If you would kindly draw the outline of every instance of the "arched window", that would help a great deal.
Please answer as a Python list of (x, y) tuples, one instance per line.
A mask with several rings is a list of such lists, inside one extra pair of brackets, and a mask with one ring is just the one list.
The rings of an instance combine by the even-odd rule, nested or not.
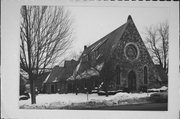
[(131, 42), (127, 43), (124, 49), (124, 53), (127, 59), (131, 61), (133, 61), (139, 57), (139, 51), (138, 47), (135, 43)]
[(147, 71), (147, 67), (145, 65), (144, 70), (144, 84), (147, 84), (147, 76), (148, 78), (147, 74), (148, 76)]
[(55, 93), (55, 85), (53, 83), (51, 86), (51, 93)]
[(120, 82), (120, 66), (118, 66), (120, 65), (116, 66), (116, 70), (117, 78), (116, 82), (119, 86)]

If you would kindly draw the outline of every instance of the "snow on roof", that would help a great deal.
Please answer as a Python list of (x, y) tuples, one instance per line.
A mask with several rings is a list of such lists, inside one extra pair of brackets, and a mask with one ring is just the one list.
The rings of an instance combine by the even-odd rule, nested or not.
[(76, 79), (82, 79), (82, 78), (79, 74), (77, 77), (76, 75)]
[(107, 39), (108, 38), (104, 39), (97, 44), (97, 45), (92, 48), (92, 51), (94, 51), (107, 40)]
[(44, 83), (46, 83), (48, 80), (51, 73), (50, 73), (43, 82)]
[(66, 78), (67, 81), (72, 80), (74, 80), (74, 78), (75, 77), (71, 76), (67, 79)]
[(74, 71), (72, 76), (70, 76), (67, 80), (66, 78), (67, 82), (69, 80), (75, 80), (75, 76), (76, 76), (79, 69), (81, 65), (82, 60), (81, 59), (78, 65), (77, 64), (75, 71)]
[(153, 91), (157, 92), (164, 91), (168, 90), (168, 87), (164, 86), (160, 87), (162, 88), (156, 88), (148, 89), (148, 91)]
[(99, 75), (99, 72), (92, 68), (92, 69), (87, 70), (86, 73), (90, 75), (91, 76)]
[(54, 82), (58, 82), (57, 78), (56, 76), (55, 80), (51, 81)]
[(99, 71), (101, 71), (104, 65), (104, 62), (96, 66), (96, 69)]
[(86, 70), (82, 73), (78, 75), (77, 74), (78, 71), (80, 67), (82, 60), (81, 60), (79, 64), (77, 66), (72, 76), (71, 76), (66, 80), (75, 80), (75, 77), (77, 79), (88, 78), (92, 76), (99, 76), (99, 72), (97, 71), (101, 71), (104, 64), (104, 62), (96, 66), (96, 69), (93, 68)]
[(92, 76), (99, 76), (99, 72), (94, 69), (89, 69), (85, 71), (84, 72), (77, 76), (76, 75), (76, 79), (88, 78)]
[(99, 54), (96, 58), (97, 61), (102, 55), (103, 54)]
[(77, 66), (74, 72), (73, 71), (73, 75), (77, 74), (78, 71), (80, 67), (82, 60), (80, 60), (80, 62)]

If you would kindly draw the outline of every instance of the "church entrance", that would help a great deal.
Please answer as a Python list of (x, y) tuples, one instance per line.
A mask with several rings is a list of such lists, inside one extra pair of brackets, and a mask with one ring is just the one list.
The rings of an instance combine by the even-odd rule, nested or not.
[(136, 91), (136, 75), (134, 71), (130, 71), (128, 75), (128, 88), (130, 92), (132, 92)]

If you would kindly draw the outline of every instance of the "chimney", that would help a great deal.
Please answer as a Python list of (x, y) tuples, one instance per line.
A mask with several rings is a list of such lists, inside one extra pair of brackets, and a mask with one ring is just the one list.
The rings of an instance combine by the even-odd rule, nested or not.
[(132, 21), (132, 18), (130, 14), (127, 19), (127, 23), (129, 21)]
[(84, 50), (88, 49), (87, 48), (86, 44), (84, 47)]

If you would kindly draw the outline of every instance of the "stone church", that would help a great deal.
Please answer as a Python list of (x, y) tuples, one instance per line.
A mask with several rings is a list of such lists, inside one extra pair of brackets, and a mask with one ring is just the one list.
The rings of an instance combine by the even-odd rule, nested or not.
[[(135, 25), (131, 16), (128, 16), (126, 23), (121, 26), (105, 36), (88, 47), (84, 45), (84, 50), (75, 66), (72, 70), (71, 74), (69, 78), (64, 79), (64, 84), (66, 88), (66, 93), (73, 92), (77, 92), (75, 91), (82, 92), (91, 91), (95, 89), (110, 91), (119, 90), (126, 90), (130, 92), (135, 92), (140, 91), (142, 87), (151, 88), (158, 87), (163, 80), (159, 74), (155, 65), (152, 60), (142, 39)], [(68, 73), (67, 71), (63, 73)]]
[[(80, 58), (79, 63), (73, 77), (79, 90), (83, 90), (83, 88), (87, 88), (92, 91), (96, 87), (103, 87), (102, 85), (106, 86), (106, 90), (121, 90), (126, 89), (131, 92), (139, 91), (141, 87), (145, 87), (150, 88), (158, 86), (160, 81), (162, 81), (152, 60), (142, 39), (135, 25), (131, 16), (128, 16), (127, 22), (102, 38), (88, 47), (84, 45), (84, 50)], [(72, 77), (70, 79), (74, 80)]]

